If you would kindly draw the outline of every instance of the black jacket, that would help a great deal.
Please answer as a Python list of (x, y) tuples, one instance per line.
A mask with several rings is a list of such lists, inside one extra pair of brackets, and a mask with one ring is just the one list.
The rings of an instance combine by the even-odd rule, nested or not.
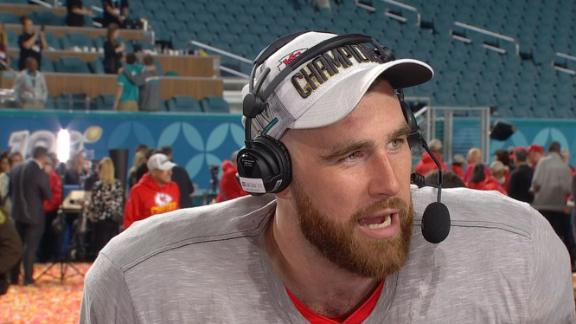
[(8, 273), (11, 268), (21, 259), (22, 253), (22, 243), (18, 233), (11, 219), (0, 211), (0, 274)]
[(172, 168), (172, 175), (171, 180), (177, 184), (180, 191), (180, 208), (187, 208), (192, 207), (192, 199), (190, 195), (194, 192), (194, 187), (192, 181), (191, 181), (187, 172), (183, 167), (177, 165)]
[(48, 175), (44, 172), (34, 160), (30, 160), (13, 169), (10, 173), (10, 194), (12, 201), (12, 209), (11, 216), (16, 221), (35, 225), (43, 223), (45, 217), (43, 209), (43, 201), (51, 198), (51, 193)]
[(524, 164), (519, 166), (511, 173), (509, 181), (508, 194), (511, 198), (525, 202), (530, 203), (533, 201), (533, 194), (529, 190), (531, 185), (533, 174), (533, 169), (529, 166)]

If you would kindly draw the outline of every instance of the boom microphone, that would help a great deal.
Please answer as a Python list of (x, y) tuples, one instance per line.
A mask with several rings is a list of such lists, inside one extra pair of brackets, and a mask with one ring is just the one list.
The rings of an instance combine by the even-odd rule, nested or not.
[(423, 236), (428, 242), (436, 244), (442, 242), (449, 235), (451, 223), (450, 218), (450, 214), (448, 209), (441, 201), (442, 181), (442, 167), (430, 150), (426, 142), (422, 138), (422, 145), (425, 150), (430, 156), (438, 169), (438, 182), (437, 201), (430, 204), (426, 207), (422, 217), (421, 225), (421, 229)]

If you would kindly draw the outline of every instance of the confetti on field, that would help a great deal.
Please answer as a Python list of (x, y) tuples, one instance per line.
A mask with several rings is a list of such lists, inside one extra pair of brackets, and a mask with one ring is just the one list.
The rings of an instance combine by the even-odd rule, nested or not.
[[(0, 297), (0, 324), (27, 324), (78, 323), (82, 296), (84, 276), (79, 275), (71, 268), (67, 267), (64, 283), (60, 282), (61, 269), (59, 264), (54, 266), (34, 284), (29, 286), (15, 285), (10, 286), (7, 294)], [(88, 271), (90, 264), (86, 263), (73, 263), (74, 267), (84, 274)], [(39, 275), (49, 264), (36, 264), (34, 272), (35, 276)]]

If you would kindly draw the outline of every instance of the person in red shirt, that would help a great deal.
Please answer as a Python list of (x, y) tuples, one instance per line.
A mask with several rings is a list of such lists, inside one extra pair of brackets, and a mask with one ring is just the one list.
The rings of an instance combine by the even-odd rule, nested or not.
[(43, 170), (48, 174), (49, 178), (50, 189), (52, 193), (52, 197), (50, 199), (43, 201), (43, 208), (45, 213), (46, 221), (42, 238), (39, 246), (38, 257), (38, 261), (42, 262), (54, 260), (58, 257), (58, 252), (60, 249), (58, 242), (58, 238), (54, 233), (51, 224), (57, 216), (58, 210), (63, 200), (62, 185), (62, 180), (55, 170), (54, 165), (54, 161), (51, 159), (47, 159)]
[(148, 171), (132, 189), (125, 207), (124, 216), (124, 229), (127, 229), (132, 223), (149, 217), (156, 214), (164, 213), (179, 209), (180, 193), (177, 184), (171, 180), (172, 168), (176, 165), (170, 161), (166, 155), (162, 154), (153, 154), (147, 162)]
[[(421, 160), (417, 165), (415, 169), (416, 173), (426, 176), (431, 172), (437, 169), (437, 167), (432, 158), (426, 151), (422, 155)], [(431, 152), (441, 165), (443, 170), (447, 169), (442, 157), (442, 144), (440, 140), (436, 139), (432, 139), (428, 144)]]
[(480, 163), (475, 165), (470, 181), (467, 183), (467, 187), (471, 189), (482, 190), (488, 190), (486, 191), (494, 190), (506, 194), (506, 192), (501, 184), (489, 173), (487, 175), (486, 169), (484, 165)]
[(457, 176), (463, 181), (464, 177), (464, 171), (465, 159), (461, 154), (457, 154), (453, 156), (452, 167), (452, 172)]
[(544, 155), (544, 147), (541, 146), (536, 144), (533, 144), (528, 147), (528, 160), (530, 165), (534, 170), (539, 161)]
[(217, 202), (220, 202), (233, 199), (247, 195), (247, 194), (242, 188), (237, 179), (236, 152), (232, 155), (231, 160), (227, 160), (223, 161), (222, 166), (223, 174), (220, 181), (219, 188), (219, 192), (216, 199)]
[(463, 179), (465, 183), (469, 182), (471, 178), (476, 164), (481, 164), (482, 162), (482, 152), (479, 148), (473, 147), (468, 151), (467, 156), (467, 167)]

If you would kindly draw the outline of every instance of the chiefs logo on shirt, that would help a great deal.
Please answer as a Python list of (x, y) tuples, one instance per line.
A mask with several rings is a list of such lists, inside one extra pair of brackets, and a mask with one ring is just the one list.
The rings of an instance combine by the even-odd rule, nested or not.
[(176, 203), (171, 196), (165, 193), (157, 193), (155, 196), (155, 204), (156, 205), (151, 208), (151, 213), (152, 215), (157, 214), (168, 212), (177, 209), (177, 205)]

